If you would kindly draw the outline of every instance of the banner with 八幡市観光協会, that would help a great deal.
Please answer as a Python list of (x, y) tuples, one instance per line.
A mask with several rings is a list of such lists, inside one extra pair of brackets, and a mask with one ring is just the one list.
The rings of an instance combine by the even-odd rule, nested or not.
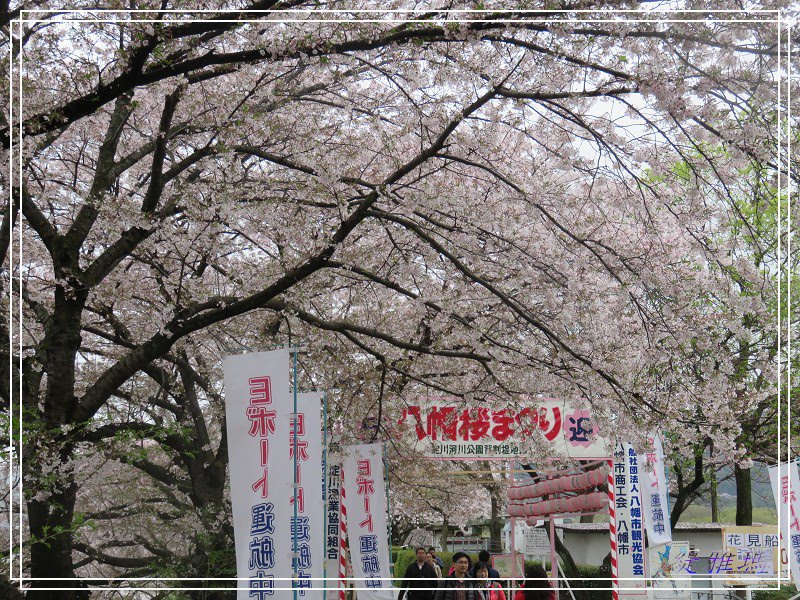
[(617, 552), (612, 552), (612, 565), (616, 560), (616, 575), (613, 579), (616, 597), (623, 600), (647, 595), (645, 573), (645, 565), (644, 532), (641, 509), (640, 474), (638, 455), (629, 443), (618, 443), (615, 448), (612, 464), (614, 520), (613, 541)]

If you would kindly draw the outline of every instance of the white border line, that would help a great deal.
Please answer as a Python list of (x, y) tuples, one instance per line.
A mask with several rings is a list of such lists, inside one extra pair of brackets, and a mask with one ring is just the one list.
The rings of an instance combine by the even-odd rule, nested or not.
[[(19, 523), (18, 536), (20, 553), (19, 562), (20, 584), (22, 583), (23, 568), (22, 547), (23, 515), (23, 489), (22, 472), (23, 430), (22, 424), (23, 420), (23, 405), (22, 396), (23, 392), (22, 343), (23, 338), (22, 331), (22, 282), (23, 258), (22, 213), (20, 213), (19, 243), (18, 252), (20, 269), (19, 274), (19, 319), (18, 323), (19, 353), (19, 414), (18, 431), (19, 449), (17, 455), (19, 463)], [(20, 207), (21, 212), (22, 198), (23, 168), (23, 116), (22, 101), (23, 79), (22, 75), (23, 69), (23, 47), (22, 43), (23, 37), (22, 24), (19, 24), (19, 40), (20, 46), (18, 55), (19, 61), (18, 78), (19, 76), (18, 94), (19, 108), (18, 112), (19, 124), (19, 154), (18, 179)]]
[[(526, 19), (458, 19), (446, 20), (402, 19), (398, 18), (386, 19), (361, 19), (356, 21), (343, 19), (323, 19), (297, 18), (270, 21), (260, 20), (252, 21), (264, 24), (301, 23), (323, 23), (327, 24), (338, 23), (391, 24), (421, 24), (434, 25), (438, 23), (505, 23), (516, 24), (531, 23)], [(126, 23), (130, 22), (140, 24), (156, 23), (161, 24), (176, 24), (185, 22), (181, 20), (145, 19), (72, 19), (63, 21), (49, 21), (49, 23), (61, 25), (79, 23)], [(636, 23), (650, 23), (654, 24), (671, 23), (708, 23), (705, 19), (684, 20), (680, 19), (659, 19), (645, 20), (636, 20)], [(779, 19), (771, 19), (753, 20), (745, 19), (716, 21), (727, 23), (780, 23)], [(611, 19), (584, 20), (580, 22), (594, 24), (613, 24), (620, 25), (620, 21)], [(545, 23), (570, 24), (578, 22), (577, 20), (563, 19), (548, 19)], [(224, 24), (250, 22), (246, 20), (220, 19), (212, 22)], [(41, 20), (23, 20), (19, 23), (34, 24), (42, 22)], [(739, 51), (747, 52), (746, 48)]]
[[(469, 10), (465, 9), (448, 9), (437, 12), (449, 14), (477, 14), (507, 12), (538, 15), (545, 14), (574, 13), (585, 14), (674, 14), (699, 13), (708, 14), (725, 13), (767, 15), (777, 15), (777, 18), (765, 19), (715, 19), (714, 22), (737, 23), (778, 23), (778, 45), (777, 60), (780, 67), (781, 48), (782, 10), (764, 9), (753, 11), (729, 10), (714, 10), (710, 11), (673, 9), (652, 11), (642, 11), (634, 9), (614, 10), (577, 10), (573, 11), (528, 9), (501, 11), (486, 9)], [(595, 24), (600, 23), (625, 24), (656, 23), (708, 23), (707, 17), (700, 19), (641, 19), (620, 21), (609, 19), (549, 19), (545, 20), (517, 19), (445, 19), (448, 23), (462, 22), (471, 23), (475, 22), (488, 23), (568, 23), (572, 24), (585, 23)], [(269, 23), (335, 23), (339, 22), (372, 23), (419, 23), (430, 24), (444, 21), (440, 19), (318, 19), (306, 18), (304, 19), (283, 19), (272, 21), (266, 21), (259, 19), (209, 19), (208, 22), (218, 23), (244, 23), (248, 22)], [(20, 487), (19, 491), (20, 503), (19, 521), (20, 541), (22, 529), (23, 484), (21, 475), (22, 457), (22, 417), (23, 411), (22, 400), (22, 334), (21, 330), (22, 316), (22, 291), (21, 286), (22, 264), (22, 217), (20, 204), (19, 258), (20, 263), (19, 336), (19, 364), (20, 368), (19, 387), (20, 401), (18, 426), (20, 438), (19, 460), (20, 470)], [(288, 13), (311, 14), (317, 13), (328, 14), (413, 14), (421, 11), (410, 9), (383, 10), (375, 9), (335, 10), (326, 9), (314, 10), (292, 9), (283, 11), (267, 10), (243, 10), (237, 11), (225, 11), (249, 14), (271, 14), (280, 15)], [(143, 9), (126, 10), (82, 9), (69, 12), (81, 14), (111, 13), (116, 14), (147, 13), (174, 13), (178, 14), (199, 13), (221, 14), (221, 11), (208, 9), (192, 10), (169, 9), (163, 11)], [(194, 19), (177, 19), (173, 20), (157, 19), (96, 19), (63, 19), (49, 21), (53, 23), (93, 23), (116, 22), (157, 23), (168, 23), (172, 24), (198, 21)], [(18, 177), (21, 203), (23, 177), (22, 160), (23, 121), (22, 114), (23, 52), (20, 46), (19, 59), (19, 130), (20, 148)], [(102, 578), (105, 581), (130, 581), (135, 580), (160, 581), (210, 580), (214, 581), (251, 579), (245, 578)], [(779, 157), (778, 164), (778, 259), (779, 270), (778, 285), (779, 307), (781, 294), (780, 259), (780, 203), (780, 174), (781, 166)], [(788, 85), (788, 110), (787, 129), (790, 125), (791, 115), (791, 61), (787, 59), (788, 71), (787, 79)], [(14, 23), (19, 23), (20, 41), (23, 23), (39, 23), (41, 19), (18, 18), (11, 21), (9, 27), (12, 33)], [(779, 436), (778, 461), (780, 464), (780, 428), (781, 424), (780, 381), (780, 372), (778, 372)], [(64, 580), (76, 582), (101, 578), (38, 578), (37, 580), (55, 581)], [(163, 590), (214, 590), (221, 589), (230, 590), (234, 588), (185, 588), (155, 588)], [(20, 576), (11, 580), (21, 584), (31, 579), (22, 577), (22, 555), (20, 554), (19, 568)], [(148, 590), (153, 588), (117, 588), (102, 587), (98, 588), (87, 588), (93, 590)], [(37, 14), (49, 14), (57, 11), (20, 10), (20, 16), (30, 13)], [(788, 23), (787, 53), (791, 47), (791, 33), (792, 23)], [(25, 588), (29, 590), (73, 590), (76, 588)], [(787, 404), (789, 411), (789, 425), (791, 421), (790, 386), (787, 390)], [(788, 431), (788, 457), (791, 463), (791, 431)], [(789, 326), (787, 340), (787, 358), (790, 348), (791, 328)], [(721, 577), (711, 577), (705, 579), (714, 581), (729, 579), (728, 575)], [(780, 101), (780, 85), (783, 77), (778, 71), (778, 97)], [(613, 588), (572, 588), (580, 590), (608, 590)], [(13, 33), (9, 60), (13, 66)], [(9, 86), (13, 85), (13, 71), (9, 70)], [(9, 125), (10, 141), (13, 137), (13, 120)], [(790, 138), (787, 134), (787, 153), (790, 157)], [(779, 308), (778, 337), (780, 350), (780, 310)], [(788, 234), (791, 234), (790, 206), (789, 208)], [(10, 162), (14, 160), (11, 151), (13, 143), (9, 145)], [(791, 260), (789, 254), (790, 240), (787, 244), (787, 260)], [(780, 569), (777, 579), (778, 587), (782, 581)], [(791, 382), (791, 368), (787, 372), (787, 381)], [(585, 580), (604, 580), (608, 578), (581, 578)], [(776, 578), (757, 578), (761, 581), (771, 581)], [(780, 128), (780, 103), (778, 109), (778, 120)], [(10, 193), (13, 200), (13, 186), (10, 184)], [(780, 134), (778, 140), (778, 150), (780, 158)], [(691, 590), (704, 590), (707, 588), (687, 588)], [(367, 590), (371, 588), (350, 588), (357, 590)], [(618, 590), (632, 589), (618, 586)], [(788, 282), (791, 277), (791, 269), (789, 269)], [(12, 173), (12, 166), (9, 164), (9, 172)], [(789, 297), (789, 308), (791, 308), (791, 298)], [(787, 200), (791, 191), (787, 190)], [(293, 588), (274, 588), (280, 590)], [(13, 95), (9, 104), (13, 104)], [(680, 580), (693, 578), (675, 578)], [(752, 578), (741, 578), (741, 580), (748, 580)], [(13, 335), (10, 331), (10, 338), (13, 339)], [(786, 288), (790, 290), (790, 282)], [(13, 240), (13, 233), (9, 234)], [(11, 330), (13, 330), (13, 318)], [(13, 362), (13, 356), (9, 360)], [(787, 169), (792, 167), (788, 164)]]
[[(368, 14), (410, 14), (435, 12), (439, 14), (497, 14), (508, 13), (533, 15), (574, 13), (583, 14), (700, 14), (705, 16), (719, 13), (726, 14), (755, 15), (780, 15), (784, 12), (780, 9), (707, 9), (656, 9), (652, 10), (632, 9), (480, 9), (442, 9), (430, 10), (398, 8), (394, 9), (302, 9), (295, 8), (279, 9), (233, 9), (229, 10), (205, 9), (98, 9), (70, 9), (66, 11), (54, 9), (21, 9), (19, 14), (94, 14), (98, 13), (125, 14), (176, 14), (185, 15), (190, 13), (205, 14), (233, 14), (237, 13), (252, 14)], [(710, 22), (709, 19), (703, 18), (703, 22)], [(207, 22), (217, 22), (217, 20), (211, 19)], [(194, 22), (190, 18), (185, 22)]]
[[(13, 378), (15, 368), (13, 352), (9, 352), (9, 393), (8, 418), (8, 442), (9, 446), (8, 465), (9, 507), (8, 523), (9, 529), (9, 571), (13, 578), (14, 546), (14, 505), (13, 478), (14, 468), (16, 464), (13, 433), (14, 417), (13, 407), (15, 394)], [(13, 212), (14, 197), (13, 184), (14, 179), (13, 158), (14, 145), (13, 134), (14, 128), (13, 59), (14, 21), (9, 24), (10, 45), (9, 52), (9, 79), (8, 83), (9, 101), (9, 161), (8, 165), (9, 205), (9, 213)], [(10, 228), (8, 234), (9, 251), (8, 256), (9, 271), (8, 286), (9, 319), (8, 342), (9, 349), (13, 348), (14, 327), (13, 322), (14, 299), (13, 282), (14, 248), (14, 237), (15, 221), (9, 220)], [(20, 205), (20, 230), (22, 227), (22, 211)]]
[[(791, 128), (792, 100), (791, 96), (792, 76), (792, 63), (791, 56), (793, 27), (794, 23), (790, 22), (787, 28), (787, 119), (787, 133), (786, 137), (787, 151), (787, 184), (786, 188), (787, 200), (787, 258), (789, 262), (787, 272), (787, 295), (789, 314), (791, 316), (791, 280), (793, 271), (791, 261), (791, 234), (792, 230), (791, 213), (791, 191), (792, 187), (791, 180)], [(792, 429), (791, 396), (791, 375), (792, 371), (791, 354), (792, 326), (790, 318), (787, 323), (787, 386), (786, 390), (788, 431), (787, 436), (787, 464), (791, 467), (793, 462), (791, 442)], [(792, 574), (789, 562), (787, 573), (787, 582), (792, 582)], [(787, 545), (791, 542), (787, 536)], [(800, 588), (800, 581), (795, 584)], [(797, 489), (795, 493), (800, 493)]]
[[(780, 288), (781, 272), (781, 196), (780, 192), (781, 184), (782, 155), (781, 151), (782, 133), (782, 65), (781, 60), (782, 24), (779, 24), (778, 33), (777, 78), (777, 168), (776, 176), (777, 201), (777, 271), (778, 275), (777, 312), (777, 380), (778, 416), (778, 474), (780, 479), (781, 475), (782, 437), (782, 402), (780, 369), (781, 365), (781, 345), (782, 323), (781, 319), (782, 303)], [(776, 501), (778, 527), (780, 536), (780, 530), (782, 503)], [(778, 577), (778, 588), (781, 584), (782, 569), (779, 568)], [(779, 559), (780, 555), (781, 542), (779, 536)]]

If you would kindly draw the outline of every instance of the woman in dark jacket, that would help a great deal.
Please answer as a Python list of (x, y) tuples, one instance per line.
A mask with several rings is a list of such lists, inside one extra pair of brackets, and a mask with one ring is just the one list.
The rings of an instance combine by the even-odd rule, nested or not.
[(514, 596), (514, 600), (556, 600), (556, 594), (555, 590), (549, 587), (548, 576), (544, 568), (536, 564), (526, 567), (525, 580), (521, 589), (517, 590)]
[(441, 581), (435, 596), (435, 600), (485, 600), (484, 592), (475, 586), (475, 580), (471, 578), (469, 574), (470, 566), (470, 560), (468, 554), (461, 552), (456, 552), (453, 556), (453, 563), (454, 569), (452, 574)]

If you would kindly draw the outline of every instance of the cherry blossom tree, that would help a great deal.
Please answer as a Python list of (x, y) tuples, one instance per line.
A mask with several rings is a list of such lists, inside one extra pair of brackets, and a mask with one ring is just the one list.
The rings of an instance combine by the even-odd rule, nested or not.
[[(341, 441), (357, 440), (369, 421), (383, 440), (392, 432), (387, 415), (415, 395), (438, 393), (513, 406), (533, 394), (585, 398), (592, 403), (604, 426), (633, 441), (655, 426), (669, 428), (677, 445), (711, 439), (726, 460), (746, 460), (739, 414), (751, 414), (776, 394), (767, 383), (781, 373), (771, 341), (755, 335), (769, 319), (769, 295), (744, 293), (764, 280), (751, 255), (736, 256), (732, 231), (746, 169), (758, 168), (765, 184), (795, 185), (778, 159), (772, 111), (779, 73), (779, 33), (764, 15), (748, 21), (710, 12), (711, 18), (628, 20), (577, 11), (608, 8), (604, 2), (567, 2), (557, 11), (522, 12), (514, 3), (487, 11), (448, 13), (435, 3), (386, 5), (418, 12), (389, 16), (290, 11), (294, 9), (356, 9), (357, 4), (194, 2), (211, 13), (167, 13), (170, 3), (107, 4), (119, 13), (63, 12), (59, 2), (31, 3), (39, 20), (11, 23), (20, 8), (0, 12), (15, 104), (12, 122), (0, 122), (0, 139), (16, 170), (4, 182), (13, 197), (2, 218), (2, 259), (15, 309), (2, 363), (3, 395), (21, 388), (24, 434), (20, 448), (26, 522), (25, 570), (40, 588), (98, 563), (124, 570), (144, 568), (165, 551), (173, 559), (188, 534), (145, 524), (129, 511), (153, 499), (149, 520), (169, 522), (169, 505), (197, 526), (191, 548), (210, 560), (208, 549), (230, 537), (224, 511), (226, 454), (219, 355), (272, 344), (301, 343), (307, 351), (300, 363), (303, 386), (341, 390), (331, 396), (332, 422)], [(103, 543), (85, 523), (126, 522), (125, 532)], [(119, 501), (92, 492), (116, 473), (103, 459), (120, 468)], [(82, 593), (33, 592), (36, 598), (73, 598)], [(740, 340), (745, 340), (747, 376), (733, 376), (743, 368)], [(133, 499), (126, 495), (138, 484), (149, 493)], [(197, 570), (215, 574), (212, 559)]]

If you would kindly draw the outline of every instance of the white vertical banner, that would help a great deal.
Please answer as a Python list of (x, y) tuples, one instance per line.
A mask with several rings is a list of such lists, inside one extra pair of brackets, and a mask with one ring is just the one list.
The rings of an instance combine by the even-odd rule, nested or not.
[(613, 460), (614, 494), (615, 514), (615, 528), (617, 555), (618, 598), (623, 600), (627, 598), (635, 598), (647, 595), (644, 558), (644, 540), (641, 510), (641, 501), (638, 456), (629, 443), (616, 445)]
[(390, 572), (390, 552), (387, 527), (387, 505), (384, 483), (384, 469), (382, 445), (376, 443), (345, 447), (343, 451), (342, 482), (344, 490), (343, 501), (347, 516), (347, 531), (355, 585), (358, 590), (359, 600), (393, 600), (393, 588)]
[(774, 466), (769, 468), (771, 485), (776, 504), (779, 509), (780, 517), (779, 530), (782, 541), (781, 548), (786, 550), (792, 576), (796, 589), (800, 591), (800, 475), (798, 471), (798, 465), (794, 462)]
[(286, 349), (225, 357), (223, 361), (228, 448), (237, 572), (239, 592), (238, 600), (292, 598), (291, 579), (292, 574), (289, 513), (292, 494), (292, 469), (286, 466), (290, 464), (289, 447), (289, 433), (292, 403), (289, 384), (289, 354)]
[(647, 532), (649, 545), (653, 546), (667, 543), (672, 541), (670, 518), (668, 512), (668, 483), (666, 479), (663, 447), (658, 433), (648, 436), (648, 442), (652, 449), (647, 451), (645, 464), (638, 466), (642, 484), (641, 488), (643, 502), (644, 524)]
[(339, 570), (340, 528), (340, 476), (341, 466), (329, 452), (328, 457), (329, 461), (327, 467), (327, 508), (326, 555), (326, 573), (328, 589), (326, 595), (328, 600), (337, 600), (339, 593), (338, 587), (332, 584), (338, 577)]
[(297, 394), (297, 416), (291, 421), (289, 447), (290, 458), (296, 465), (297, 498), (295, 510), (294, 497), (290, 498), (290, 509), (291, 523), (289, 541), (290, 547), (296, 554), (296, 580), (294, 586), (298, 591), (298, 596), (303, 597), (309, 589), (320, 590), (324, 588), (324, 523), (325, 506), (323, 501), (322, 444), (321, 408), (322, 394), (317, 392)]

